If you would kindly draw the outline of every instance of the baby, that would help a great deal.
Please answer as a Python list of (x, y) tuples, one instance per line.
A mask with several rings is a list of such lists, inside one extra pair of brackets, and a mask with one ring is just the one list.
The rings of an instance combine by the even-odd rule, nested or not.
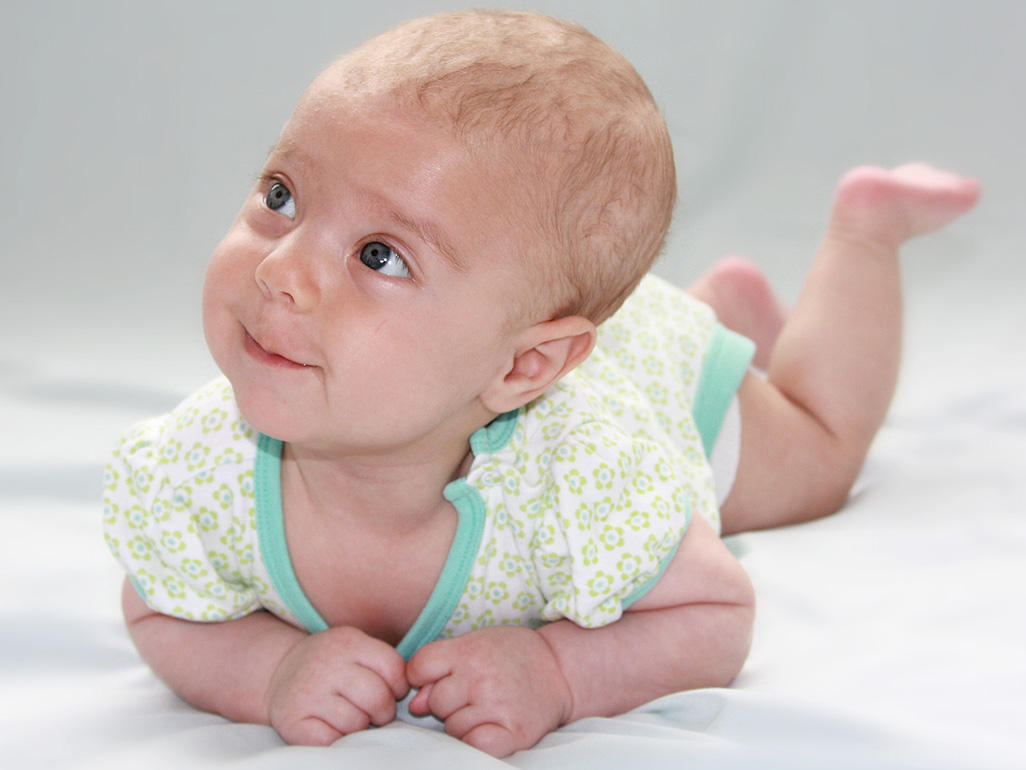
[[(841, 180), (824, 241), (794, 309), (785, 318), (759, 271), (737, 261), (720, 264), (687, 294), (646, 275), (665, 239), (676, 192), (669, 135), (645, 85), (625, 59), (576, 26), (533, 14), (470, 12), (413, 21), (372, 40), (329, 67), (305, 92), (267, 160), (262, 176), (210, 263), (203, 298), (205, 337), (224, 377), (126, 434), (107, 470), (104, 519), (108, 546), (128, 571), (122, 603), (132, 639), (151, 668), (189, 703), (235, 720), (271, 724), (289, 743), (322, 744), (395, 717), (397, 702), (416, 689), (408, 710), (441, 719), (450, 734), (497, 756), (530, 747), (549, 731), (584, 716), (618, 714), (671, 691), (729, 684), (749, 650), (754, 608), (752, 584), (718, 535), (825, 516), (841, 507), (888, 407), (897, 376), (901, 325), (898, 247), (908, 238), (937, 229), (973, 206), (977, 183), (923, 166), (856, 169)], [(748, 372), (753, 353), (765, 377)]]

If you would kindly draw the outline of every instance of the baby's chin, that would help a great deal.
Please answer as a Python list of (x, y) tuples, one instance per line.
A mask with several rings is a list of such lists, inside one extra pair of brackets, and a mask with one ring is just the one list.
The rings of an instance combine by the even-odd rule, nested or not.
[(243, 421), (254, 430), (261, 434), (286, 443), (291, 443), (301, 440), (303, 431), (298, 422), (301, 410), (297, 405), (291, 405), (278, 394), (265, 389), (246, 384), (237, 385), (229, 376), (238, 409)]

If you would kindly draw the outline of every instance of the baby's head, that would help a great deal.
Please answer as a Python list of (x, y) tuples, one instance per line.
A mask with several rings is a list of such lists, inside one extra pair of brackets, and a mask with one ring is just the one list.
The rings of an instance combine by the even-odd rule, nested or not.
[(414, 21), (370, 41), (325, 70), (303, 95), (266, 162), (260, 179), (210, 261), (204, 288), (204, 326), (211, 353), (231, 383), (241, 412), (255, 429), (290, 443), (306, 443), (333, 451), (403, 451), (452, 436), (464, 439), (494, 416), (529, 402), (586, 357), (595, 341), (595, 325), (614, 311), (646, 272), (664, 240), (674, 198), (673, 163), (667, 131), (644, 85), (629, 64), (590, 34), (562, 22), (526, 14), (466, 13)]
[(665, 239), (675, 199), (675, 176), (671, 144), (664, 122), (643, 80), (625, 59), (588, 32), (572, 24), (536, 14), (469, 11), (414, 20), (378, 36), (340, 59), (324, 75), (342, 83), (347, 97), (390, 95), (404, 108), (421, 111), (425, 119), (447, 127), (490, 174), (500, 172), (508, 184), (501, 194), (508, 203), (508, 222), (515, 226), (516, 241), (496, 245), (529, 270), (520, 314), (528, 321), (579, 315), (598, 323), (616, 310), (656, 259)]

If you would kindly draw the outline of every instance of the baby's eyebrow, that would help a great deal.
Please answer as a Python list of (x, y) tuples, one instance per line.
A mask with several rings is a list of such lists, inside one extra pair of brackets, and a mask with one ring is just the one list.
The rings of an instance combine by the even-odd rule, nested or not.
[[(440, 228), (430, 221), (416, 219), (405, 215), (396, 209), (392, 209), (389, 213), (391, 219), (396, 223), (412, 231), (419, 237), (431, 245), (443, 258), (448, 265), (457, 272), (462, 272), (466, 271), (466, 266), (451, 243), (444, 235)], [(276, 154), (292, 161), (304, 164), (308, 163), (307, 158), (293, 141), (288, 137), (282, 137), (268, 149), (268, 158)]]
[(305, 165), (308, 163), (307, 158), (293, 141), (287, 137), (282, 137), (268, 148), (265, 162), (276, 154), (286, 159)]
[(461, 260), (456, 250), (446, 238), (439, 228), (431, 222), (413, 219), (396, 210), (391, 210), (390, 217), (399, 225), (411, 230), (423, 240), (429, 243), (445, 260), (453, 269), (459, 272), (465, 271), (466, 267)]

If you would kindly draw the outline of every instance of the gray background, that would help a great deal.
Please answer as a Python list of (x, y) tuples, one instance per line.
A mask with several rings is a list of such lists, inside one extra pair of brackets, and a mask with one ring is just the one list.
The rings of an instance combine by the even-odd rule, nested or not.
[[(760, 597), (752, 655), (731, 689), (672, 695), (637, 714), (568, 726), (512, 763), (524, 768), (794, 767), (1024, 768), (1026, 602), (1026, 302), (1024, 158), (1026, 2), (673, 2), (567, 0), (526, 4), (583, 22), (635, 62), (665, 111), (676, 145), (683, 196), (660, 274), (684, 284), (725, 253), (745, 253), (760, 262), (787, 298), (794, 297), (824, 225), (835, 180), (852, 164), (925, 160), (981, 177), (986, 191), (980, 208), (941, 233), (911, 244), (904, 257), (908, 329), (902, 387), (844, 512), (804, 526), (741, 535), (734, 543)], [(207, 256), (228, 227), (302, 88), (335, 55), (403, 18), (448, 7), (431, 2), (52, 2), (0, 2), (0, 439), (0, 765), (91, 768), (198, 767), (494, 767), (460, 743), (403, 724), (361, 733), (328, 750), (283, 749), (270, 729), (230, 724), (187, 707), (146, 671), (124, 632), (117, 599), (122, 573), (103, 545), (99, 527), (102, 467), (118, 435), (135, 421), (167, 409), (214, 373), (199, 328), (199, 292)]]
[[(5, 193), (0, 215), (3, 296), (0, 306), (0, 365), (14, 361), (50, 369), (91, 362), (98, 379), (115, 379), (125, 370), (152, 372), (171, 392), (184, 392), (212, 370), (204, 352), (199, 320), (199, 289), (207, 256), (228, 226), (302, 88), (334, 56), (406, 17), (460, 7), (458, 2), (188, 2), (47, 2), (4, 2), (0, 38), (0, 151)], [(667, 251), (656, 272), (684, 284), (722, 254), (741, 252), (761, 262), (787, 298), (794, 296), (824, 222), (834, 182), (849, 165), (923, 159), (981, 177), (986, 185), (986, 200), (972, 218), (959, 223), (906, 261), (909, 285), (925, 290), (951, 267), (971, 259), (994, 278), (987, 291), (1009, 291), (1004, 274), (1021, 256), (1023, 143), (1026, 127), (1023, 81), (1026, 5), (1015, 2), (689, 2), (555, 0), (506, 5), (543, 10), (582, 22), (631, 59), (653, 89), (674, 135), (682, 198)]]

